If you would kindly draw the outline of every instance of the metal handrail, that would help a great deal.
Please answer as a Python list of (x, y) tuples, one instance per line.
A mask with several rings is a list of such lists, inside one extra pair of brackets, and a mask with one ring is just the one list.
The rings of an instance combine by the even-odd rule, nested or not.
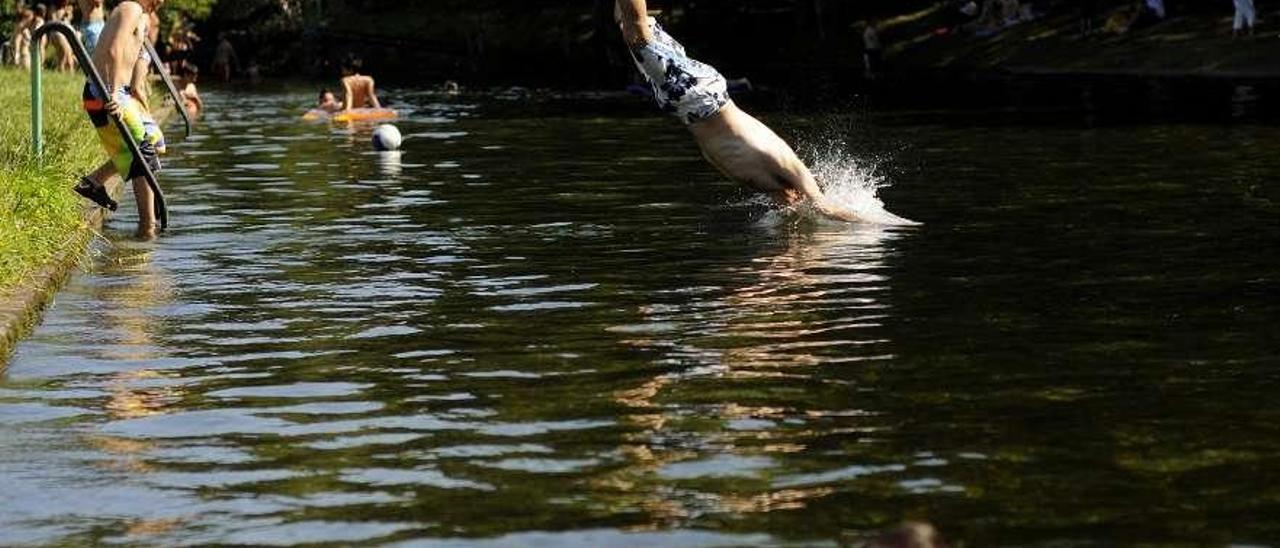
[[(71, 45), (74, 53), (83, 71), (93, 85), (104, 94), (106, 99), (110, 99), (112, 90), (108, 90), (103, 79), (92, 62), (85, 48), (70, 26), (62, 22), (48, 22), (37, 29), (32, 34), (30, 51), (32, 79), (32, 145), (34, 154), (38, 160), (43, 154), (41, 74), (43, 62), (42, 55), (44, 50), (40, 46), (41, 39), (46, 35), (55, 32), (62, 34)], [(134, 158), (142, 167), (143, 173), (148, 185), (154, 194), (154, 202), (158, 219), (162, 230), (168, 226), (168, 215), (164, 195), (153, 172), (143, 159), (139, 146), (120, 117), (109, 115)], [(127, 177), (128, 173), (120, 173), (122, 178)], [(180, 102), (177, 108), (182, 108)]]
[(152, 65), (166, 86), (174, 103), (175, 110), (177, 110), (184, 122), (185, 136), (190, 137), (192, 130), (192, 124), (183, 102), (177, 89), (163, 65), (158, 54), (151, 43), (144, 40), (143, 45), (147, 52), (151, 60)]

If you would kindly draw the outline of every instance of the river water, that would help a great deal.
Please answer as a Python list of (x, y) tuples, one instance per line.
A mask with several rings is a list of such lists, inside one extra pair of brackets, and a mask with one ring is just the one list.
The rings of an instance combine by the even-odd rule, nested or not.
[(111, 221), (90, 265), (75, 275), (0, 377), (0, 544), (244, 544), (335, 543), (526, 545), (741, 545), (851, 542), (906, 520), (924, 521), (964, 545), (1280, 544), (1280, 323), (1276, 127), (1241, 123), (1097, 124), (1072, 119), (1022, 124), (968, 113), (777, 113), (767, 116), (848, 199), (874, 209), (873, 187), (890, 211), (921, 222), (920, 226), (845, 226), (771, 210), (710, 171), (679, 124), (628, 98), (394, 92), (407, 141), (398, 155), (369, 151), (369, 128), (300, 124), (310, 90), (211, 93), (197, 136), (172, 144), (165, 174), (173, 218), (170, 232), (152, 243), (133, 240), (129, 211)]

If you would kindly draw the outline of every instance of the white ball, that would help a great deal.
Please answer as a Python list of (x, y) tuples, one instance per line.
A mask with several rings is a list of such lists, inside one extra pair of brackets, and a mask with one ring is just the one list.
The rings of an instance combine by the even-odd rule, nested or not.
[(389, 151), (396, 150), (400, 147), (402, 140), (401, 134), (396, 126), (389, 124), (381, 124), (374, 129), (372, 137), (372, 144), (375, 150), (382, 151)]

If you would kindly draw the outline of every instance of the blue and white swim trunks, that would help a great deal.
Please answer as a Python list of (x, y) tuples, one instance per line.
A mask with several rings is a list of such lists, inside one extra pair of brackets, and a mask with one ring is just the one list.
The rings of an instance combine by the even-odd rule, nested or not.
[(631, 48), (632, 57), (640, 71), (653, 88), (655, 99), (663, 111), (674, 114), (688, 125), (711, 117), (730, 101), (725, 78), (713, 67), (689, 58), (683, 46), (663, 30), (654, 18), (650, 17), (648, 21), (655, 40), (647, 44)]

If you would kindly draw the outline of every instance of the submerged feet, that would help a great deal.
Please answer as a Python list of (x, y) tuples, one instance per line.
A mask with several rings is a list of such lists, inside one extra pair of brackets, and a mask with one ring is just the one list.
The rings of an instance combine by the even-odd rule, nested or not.
[(158, 239), (158, 228), (153, 224), (140, 224), (134, 236), (141, 241), (150, 241)]
[(82, 177), (78, 183), (72, 188), (75, 192), (92, 201), (98, 205), (111, 211), (116, 211), (118, 207), (117, 202), (112, 199), (108, 193), (104, 185), (98, 184), (86, 177)]

